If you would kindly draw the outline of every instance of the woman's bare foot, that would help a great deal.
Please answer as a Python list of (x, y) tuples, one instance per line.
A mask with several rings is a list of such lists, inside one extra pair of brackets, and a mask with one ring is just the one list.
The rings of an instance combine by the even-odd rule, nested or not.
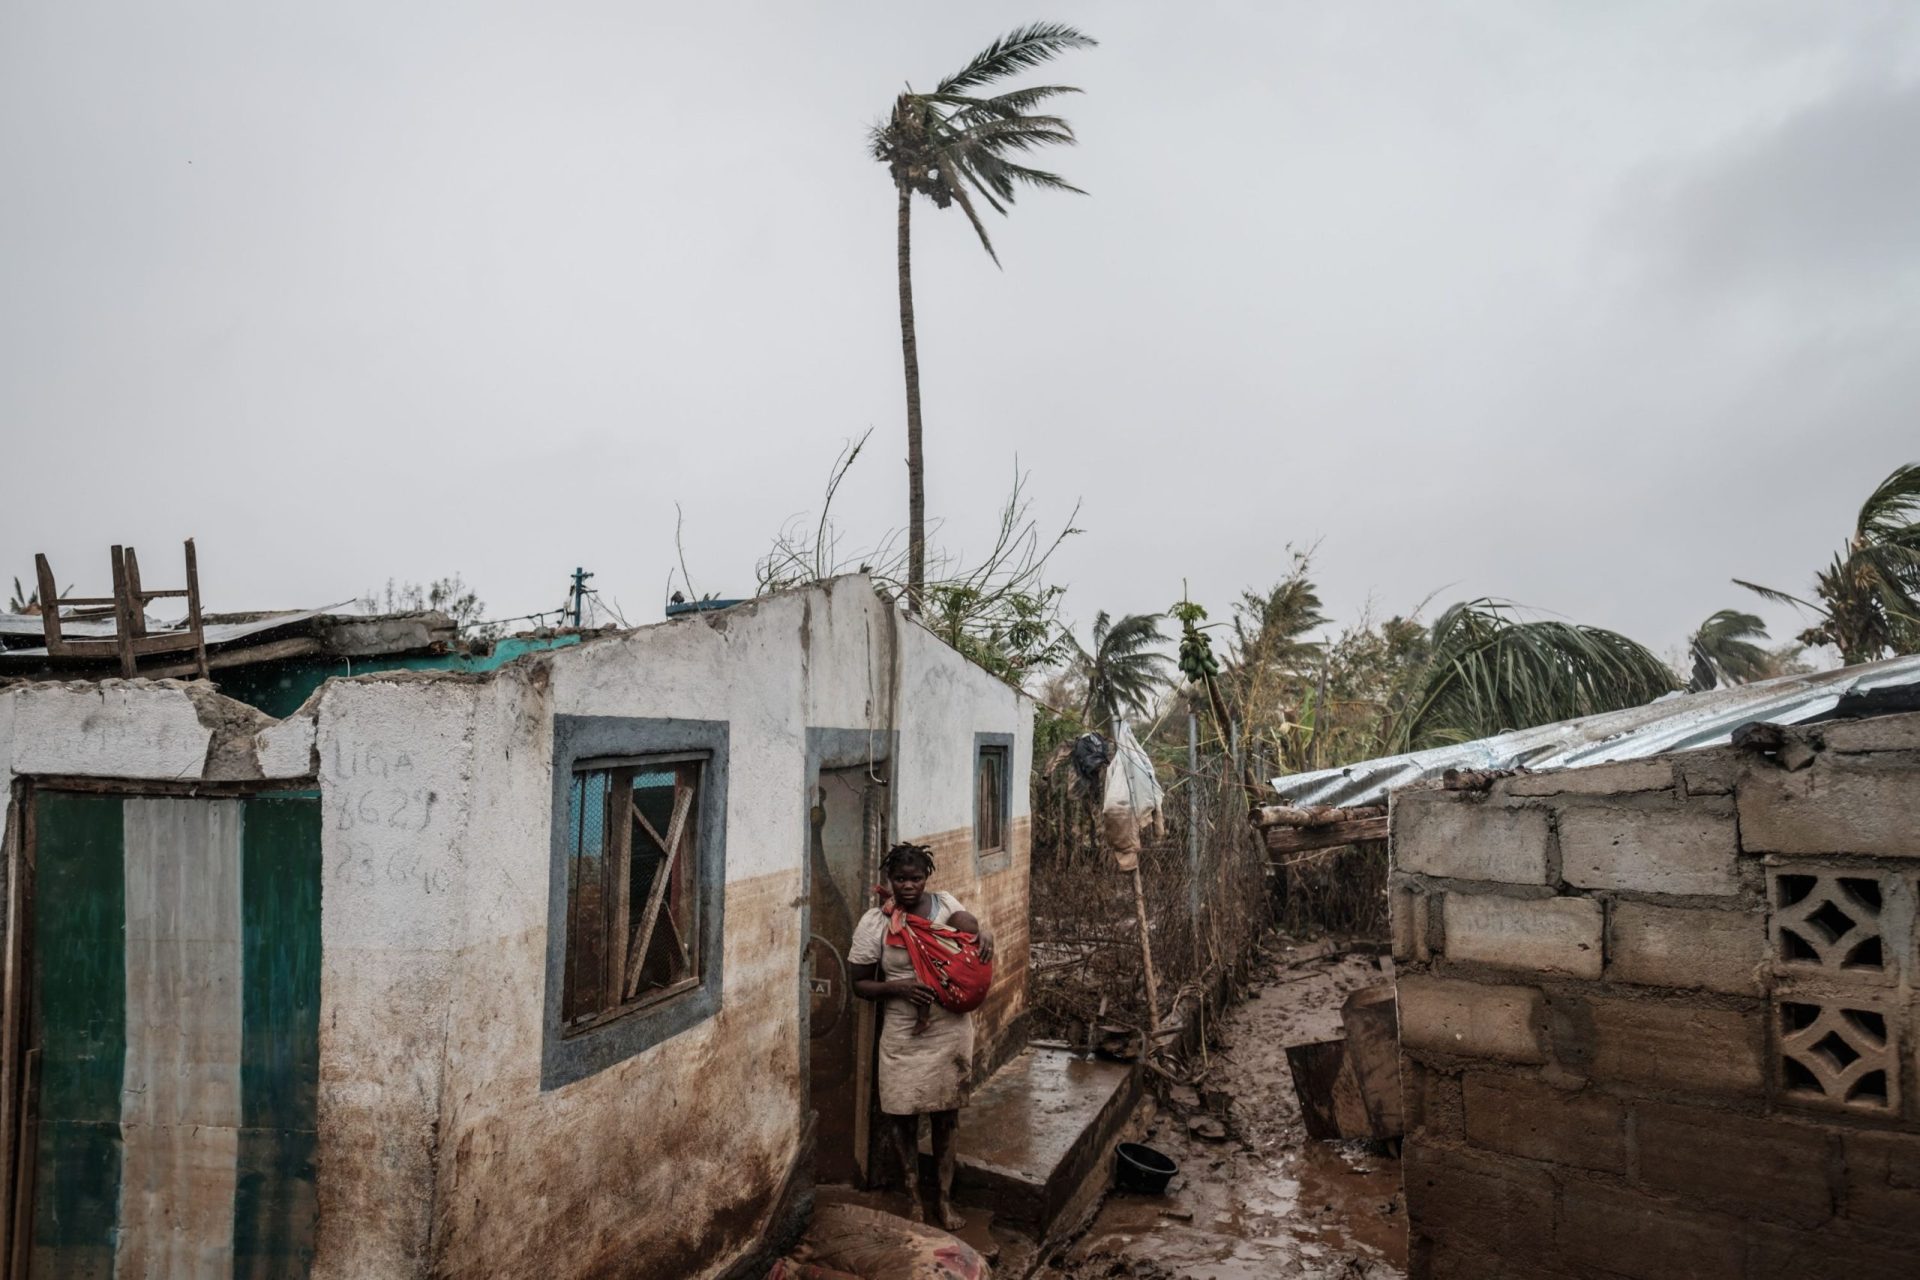
[(949, 1232), (957, 1231), (965, 1227), (966, 1219), (954, 1209), (950, 1203), (942, 1203), (937, 1208), (936, 1214), (940, 1225)]

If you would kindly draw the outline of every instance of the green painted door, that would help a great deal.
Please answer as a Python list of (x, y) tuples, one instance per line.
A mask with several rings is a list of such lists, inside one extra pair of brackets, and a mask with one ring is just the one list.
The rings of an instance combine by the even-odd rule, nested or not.
[(33, 1043), (40, 1051), (30, 1273), (34, 1277), (189, 1276), (294, 1277), (307, 1275), (313, 1247), (320, 936), (320, 822), (317, 796), (283, 795), (233, 799), (114, 797), (43, 791), (34, 795)]

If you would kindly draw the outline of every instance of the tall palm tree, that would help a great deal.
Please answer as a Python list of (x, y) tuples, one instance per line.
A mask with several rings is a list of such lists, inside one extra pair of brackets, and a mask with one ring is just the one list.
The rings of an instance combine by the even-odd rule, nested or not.
[(1092, 631), (1090, 648), (1081, 650), (1078, 664), (1086, 687), (1082, 715), (1088, 726), (1109, 733), (1114, 723), (1128, 713), (1144, 714), (1155, 692), (1168, 683), (1170, 659), (1154, 647), (1166, 642), (1159, 625), (1163, 614), (1133, 614), (1114, 620), (1103, 610), (1097, 614)]
[(1697, 692), (1712, 689), (1722, 685), (1743, 684), (1775, 674), (1776, 659), (1773, 652), (1755, 642), (1769, 639), (1763, 620), (1756, 615), (1723, 609), (1710, 616), (1690, 638), (1691, 676), (1689, 690)]
[(1510, 605), (1485, 598), (1451, 606), (1432, 627), (1433, 656), (1412, 679), (1412, 692), (1397, 730), (1402, 749), (1421, 749), (1643, 704), (1674, 690), (1673, 672), (1646, 648), (1620, 634), (1594, 627), (1551, 620), (1522, 621)]
[(1822, 619), (1797, 637), (1805, 645), (1833, 644), (1847, 666), (1874, 660), (1886, 654), (1920, 651), (1920, 463), (1899, 466), (1874, 490), (1860, 510), (1852, 536), (1815, 580), (1816, 603), (1736, 578), (1734, 582), (1769, 599), (1810, 610)]
[(1034, 23), (1001, 36), (927, 94), (908, 89), (896, 98), (887, 118), (870, 130), (871, 154), (888, 168), (897, 192), (897, 265), (908, 424), (909, 510), (908, 607), (919, 612), (925, 585), (925, 512), (920, 389), (911, 281), (910, 198), (918, 192), (942, 209), (957, 204), (966, 215), (985, 250), (998, 266), (998, 259), (974, 201), (974, 195), (1005, 216), (1020, 185), (1082, 193), (1058, 175), (1020, 164), (1014, 158), (1048, 145), (1075, 143), (1073, 131), (1064, 118), (1034, 112), (1047, 99), (1080, 91), (1068, 85), (1042, 85), (981, 97), (977, 91), (1017, 73), (1037, 67), (1067, 50), (1094, 46), (1095, 40), (1061, 23)]

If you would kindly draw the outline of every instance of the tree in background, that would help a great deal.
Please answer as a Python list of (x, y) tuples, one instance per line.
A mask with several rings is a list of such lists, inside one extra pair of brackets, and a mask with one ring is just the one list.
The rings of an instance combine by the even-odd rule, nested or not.
[(1797, 637), (1805, 646), (1831, 645), (1839, 650), (1844, 664), (1851, 665), (1920, 649), (1920, 463), (1898, 467), (1874, 490), (1860, 510), (1852, 536), (1815, 580), (1816, 603), (1736, 578), (1734, 582), (1769, 599), (1809, 610), (1822, 619)]
[[(1045, 581), (1048, 562), (1062, 543), (1079, 531), (1073, 523), (1078, 506), (1056, 533), (1045, 537), (1032, 515), (1026, 475), (1016, 471), (1008, 494), (999, 509), (994, 542), (981, 559), (964, 561), (944, 553), (932, 556), (932, 581), (922, 581), (923, 623), (942, 640), (1016, 688), (1071, 657), (1074, 642), (1059, 618), (1065, 588)], [(867, 574), (883, 597), (894, 601), (906, 596), (910, 554), (900, 548), (897, 531), (864, 551), (847, 551), (831, 510), (836, 494), (870, 434), (845, 445), (832, 466), (819, 515), (789, 519), (755, 569), (758, 594), (790, 589), (855, 571)], [(919, 566), (925, 575), (928, 563), (923, 544)]]
[(424, 587), (417, 583), (398, 583), (390, 578), (382, 591), (370, 591), (357, 602), (366, 613), (393, 614), (432, 611), (444, 613), (455, 625), (460, 636), (477, 639), (496, 639), (499, 628), (482, 621), (485, 611), (484, 603), (457, 572), (451, 576), (436, 580)]
[(1759, 643), (1770, 639), (1763, 620), (1756, 615), (1725, 609), (1713, 613), (1689, 639), (1690, 670), (1689, 691), (1697, 692), (1790, 674), (1801, 666), (1796, 660), (1803, 646), (1793, 642), (1771, 648)]
[(981, 98), (976, 91), (1045, 63), (1066, 50), (1093, 46), (1097, 42), (1072, 27), (1057, 23), (1033, 23), (997, 39), (958, 72), (940, 81), (931, 93), (904, 92), (896, 98), (888, 117), (869, 131), (872, 157), (887, 166), (897, 192), (897, 267), (908, 424), (909, 514), (907, 596), (910, 613), (921, 609), (926, 579), (924, 474), (919, 374), (911, 279), (910, 199), (920, 193), (942, 209), (958, 204), (996, 265), (999, 260), (973, 201), (976, 195), (995, 211), (1005, 216), (1020, 185), (1085, 194), (1055, 174), (1020, 164), (1015, 158), (1047, 145), (1072, 145), (1076, 139), (1064, 118), (1034, 110), (1050, 98), (1080, 91), (1064, 85), (1035, 86)]
[(1414, 677), (1396, 737), (1402, 750), (1418, 750), (1645, 704), (1676, 688), (1674, 673), (1649, 650), (1624, 636), (1601, 628), (1552, 620), (1522, 620), (1510, 604), (1483, 598), (1453, 605), (1436, 621), (1431, 632), (1432, 654)]
[(1078, 648), (1076, 663), (1083, 681), (1082, 717), (1085, 724), (1110, 736), (1115, 723), (1128, 715), (1144, 715), (1157, 692), (1167, 684), (1170, 659), (1156, 648), (1167, 640), (1160, 630), (1161, 614), (1132, 614), (1114, 620), (1101, 610), (1093, 623), (1090, 648)]
[(1219, 679), (1229, 720), (1218, 727), (1223, 741), (1230, 745), (1235, 729), (1256, 769), (1276, 768), (1289, 761), (1304, 760), (1312, 731), (1313, 705), (1325, 661), (1325, 644), (1307, 637), (1328, 622), (1310, 572), (1311, 551), (1290, 550), (1291, 564), (1287, 576), (1267, 590), (1245, 590), (1233, 607), (1223, 673)]

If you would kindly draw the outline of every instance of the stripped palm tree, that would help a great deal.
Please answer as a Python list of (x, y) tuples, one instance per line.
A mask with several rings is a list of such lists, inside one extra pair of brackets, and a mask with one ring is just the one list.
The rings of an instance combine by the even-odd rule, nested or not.
[(1600, 628), (1551, 620), (1521, 620), (1512, 605), (1484, 598), (1451, 606), (1432, 627), (1433, 655), (1412, 680), (1413, 691), (1397, 730), (1401, 750), (1417, 750), (1644, 704), (1675, 689), (1673, 672), (1653, 653), (1625, 636)]
[(1744, 684), (1776, 674), (1776, 654), (1756, 642), (1769, 639), (1763, 620), (1756, 615), (1723, 609), (1710, 616), (1688, 641), (1691, 666), (1690, 691), (1698, 692), (1729, 685)]
[(1886, 655), (1920, 651), (1920, 463), (1898, 467), (1874, 490), (1860, 510), (1852, 537), (1814, 581), (1817, 603), (1736, 578), (1735, 583), (1776, 602), (1791, 604), (1816, 614), (1821, 620), (1798, 636), (1803, 645), (1834, 645), (1847, 665), (1871, 661)]
[(1145, 714), (1155, 693), (1169, 682), (1170, 659), (1155, 648), (1167, 640), (1160, 630), (1161, 614), (1127, 615), (1115, 620), (1103, 611), (1096, 615), (1091, 637), (1091, 648), (1081, 649), (1078, 666), (1085, 685), (1083, 720), (1090, 727), (1111, 735), (1114, 724), (1128, 714)]
[(896, 98), (887, 118), (870, 130), (871, 154), (888, 168), (897, 192), (897, 265), (908, 424), (909, 509), (908, 608), (919, 612), (925, 585), (925, 503), (919, 375), (911, 280), (910, 200), (916, 192), (943, 209), (956, 204), (964, 211), (987, 254), (999, 262), (974, 200), (1005, 216), (1020, 185), (1085, 194), (1056, 174), (1020, 164), (1016, 158), (1047, 145), (1072, 145), (1076, 140), (1069, 124), (1060, 116), (1036, 113), (1035, 108), (1055, 96), (1081, 92), (1070, 85), (1041, 85), (983, 97), (977, 91), (1017, 73), (1040, 66), (1066, 50), (1093, 46), (1096, 42), (1073, 27), (1058, 23), (1034, 23), (1003, 35), (927, 94), (908, 89)]

